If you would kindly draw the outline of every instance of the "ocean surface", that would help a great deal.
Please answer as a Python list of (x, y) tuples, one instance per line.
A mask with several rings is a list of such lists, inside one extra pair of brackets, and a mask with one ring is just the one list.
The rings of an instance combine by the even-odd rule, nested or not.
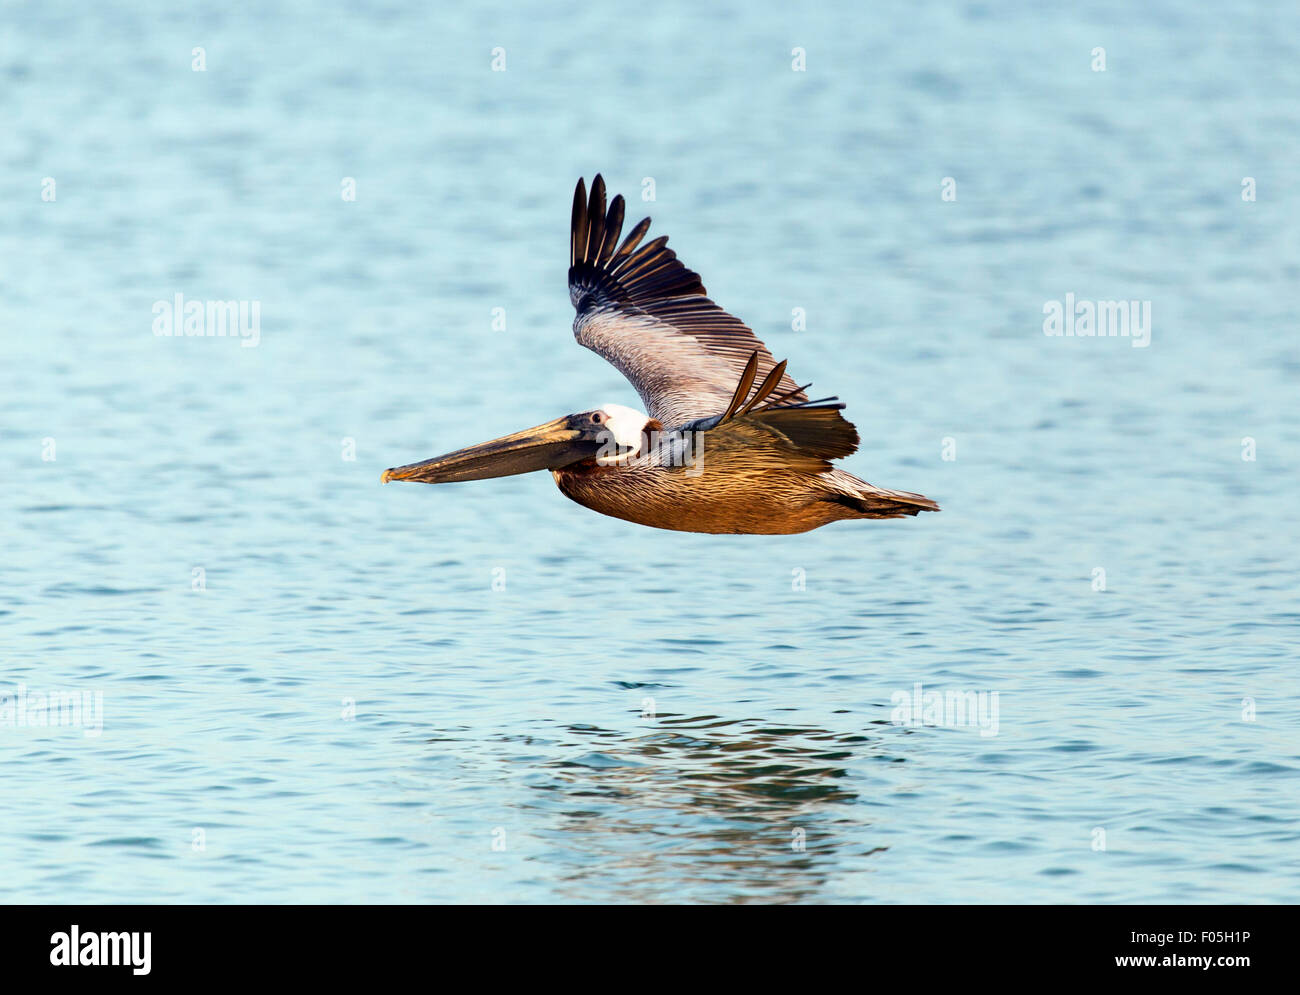
[[(0, 44), (0, 668), (0, 900), (7, 902), (895, 902), (1300, 902), (1300, 626), (1297, 503), (1300, 445), (1300, 10), (1293, 4), (1085, 3), (1060, 8), (994, 3), (656, 5), (631, 11), (580, 3), (478, 5), (269, 3), (247, 11), (142, 5), (6, 4)], [(703, 278), (713, 298), (748, 322), (798, 379), (843, 400), (864, 441), (844, 467), (873, 483), (927, 493), (945, 510), (913, 520), (841, 523), (790, 538), (658, 532), (597, 515), (563, 498), (547, 473), (440, 487), (380, 483), (381, 471), (611, 401), (644, 408), (617, 371), (574, 343), (565, 279), (572, 186), (599, 170)], [(1053, 304), (1117, 300), (1150, 309), (1143, 336), (1046, 335)], [(246, 336), (161, 335), (181, 301), (245, 301)]]

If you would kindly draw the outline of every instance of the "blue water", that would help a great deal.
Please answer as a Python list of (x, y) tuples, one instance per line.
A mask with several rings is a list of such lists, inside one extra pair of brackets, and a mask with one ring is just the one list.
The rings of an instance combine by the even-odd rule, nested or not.
[[(1300, 900), (1300, 610), (1297, 606), (1300, 282), (1300, 16), (1294, 6), (1089, 3), (1053, 9), (975, 3), (890, 5), (658, 4), (632, 14), (574, 2), (442, 11), (425, 4), (267, 5), (258, 10), (13, 4), (0, 43), (0, 521), (0, 900), (168, 902), (1279, 902)], [(565, 500), (546, 474), (442, 487), (378, 483), (381, 470), (611, 401), (642, 406), (616, 371), (572, 342), (565, 274), (572, 184), (598, 170), (656, 224), (721, 304), (747, 320), (800, 380), (842, 397), (865, 442), (845, 468), (875, 483), (928, 493), (945, 511), (905, 521), (841, 523), (798, 537), (724, 537), (657, 532), (599, 516)], [(1044, 304), (1066, 297), (1151, 302), (1151, 341), (1045, 336)], [(154, 303), (185, 299), (259, 302), (259, 340), (155, 336)], [(894, 705), (916, 686), (998, 696), (998, 726), (902, 723)], [(17, 709), (57, 690), (100, 697), (102, 729), (20, 722)]]

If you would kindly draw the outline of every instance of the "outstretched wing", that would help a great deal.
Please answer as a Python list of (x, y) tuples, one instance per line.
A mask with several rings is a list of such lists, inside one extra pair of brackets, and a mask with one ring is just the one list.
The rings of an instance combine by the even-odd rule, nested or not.
[[(607, 359), (632, 383), (646, 405), (648, 414), (670, 428), (723, 412), (751, 356), (757, 356), (756, 375), (766, 377), (777, 364), (768, 350), (746, 325), (710, 301), (698, 275), (679, 262), (665, 235), (640, 246), (651, 221), (644, 218), (619, 245), (624, 215), (624, 199), (617, 195), (606, 210), (605, 183), (599, 174), (594, 178), (589, 200), (582, 178), (575, 189), (571, 228), (570, 295), (577, 312), (573, 328), (578, 342)], [(808, 400), (801, 387), (782, 372), (773, 388), (784, 404), (797, 404)]]

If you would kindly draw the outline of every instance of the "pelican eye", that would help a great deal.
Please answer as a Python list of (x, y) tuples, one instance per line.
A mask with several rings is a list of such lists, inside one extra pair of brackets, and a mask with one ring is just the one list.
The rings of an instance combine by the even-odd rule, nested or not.
[(603, 416), (601, 412), (596, 412), (591, 415), (591, 419), (594, 423), (598, 425), (603, 422)]

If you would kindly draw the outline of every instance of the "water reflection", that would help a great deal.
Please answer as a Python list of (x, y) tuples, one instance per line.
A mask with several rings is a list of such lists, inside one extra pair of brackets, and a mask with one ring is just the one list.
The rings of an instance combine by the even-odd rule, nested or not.
[(533, 785), (542, 794), (536, 805), (554, 816), (547, 821), (555, 848), (540, 858), (557, 864), (564, 897), (579, 900), (598, 893), (622, 901), (651, 902), (695, 901), (790, 902), (821, 899), (829, 879), (839, 870), (884, 848), (871, 845), (871, 826), (849, 783), (848, 764), (884, 755), (879, 740), (856, 733), (837, 733), (820, 727), (774, 726), (767, 720), (668, 716), (640, 735), (582, 724), (564, 727), (561, 745), (568, 756), (547, 763), (546, 776)]

